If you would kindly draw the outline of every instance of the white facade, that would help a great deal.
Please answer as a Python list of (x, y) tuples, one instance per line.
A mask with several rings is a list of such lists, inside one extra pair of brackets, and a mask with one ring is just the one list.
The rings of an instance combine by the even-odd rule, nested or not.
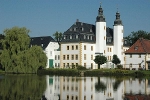
[(125, 57), (126, 61), (125, 64), (125, 68), (129, 68), (130, 70), (133, 69), (138, 70), (139, 68), (143, 68), (141, 69), (145, 68), (145, 63), (146, 65), (145, 58), (146, 57), (145, 54), (126, 54), (126, 59)]
[(114, 35), (114, 54), (117, 55), (121, 62), (122, 65), (123, 63), (123, 55), (122, 57), (123, 53), (123, 41), (124, 43), (123, 38), (123, 26), (121, 25), (116, 25), (118, 26), (114, 26), (114, 33), (113, 31)]
[[(56, 49), (59, 49), (59, 46), (57, 42), (50, 42), (46, 48), (45, 48), (44, 52), (45, 52), (47, 57), (47, 61), (46, 68), (53, 67), (54, 65), (55, 54), (56, 55), (60, 54), (58, 53), (60, 52), (54, 52), (58, 50)], [(59, 62), (57, 61), (55, 60), (55, 62)], [(51, 61), (51, 62), (50, 63), (50, 61)], [(51, 67), (51, 65), (52, 65), (52, 66)]]
[(101, 53), (99, 54), (104, 54), (106, 46), (106, 22), (96, 22), (96, 48), (95, 53), (99, 53), (97, 54)]
[(61, 65), (60, 66), (61, 68), (72, 67), (74, 65), (81, 65), (86, 67), (87, 68), (91, 68), (92, 66), (92, 69), (95, 69), (95, 64), (93, 60), (95, 56), (94, 57), (95, 53), (95, 44), (83, 43), (69, 43), (67, 44), (61, 44), (61, 52), (60, 50), (61, 57), (60, 61)]

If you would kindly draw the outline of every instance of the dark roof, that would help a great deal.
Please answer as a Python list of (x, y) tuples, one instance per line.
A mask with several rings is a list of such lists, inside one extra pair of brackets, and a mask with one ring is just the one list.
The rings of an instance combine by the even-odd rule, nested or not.
[[(62, 43), (71, 43), (84, 42), (95, 43), (96, 41), (96, 27), (95, 25), (81, 22), (80, 23), (78, 19), (68, 30), (63, 33), (63, 38), (61, 42)], [(106, 44), (109, 45), (113, 45), (113, 29), (108, 27), (106, 29)], [(124, 46), (129, 46), (129, 42), (128, 44), (126, 40), (124, 40)]]
[(134, 54), (139, 53), (150, 53), (150, 40), (145, 39), (141, 38), (137, 40), (125, 53), (127, 54), (128, 53), (132, 54), (130, 53), (136, 53)]
[(95, 40), (95, 25), (84, 23), (78, 21), (74, 23), (68, 30), (63, 33), (63, 38), (61, 42), (93, 42), (94, 44)]
[(33, 46), (34, 45), (41, 46), (43, 50), (47, 47), (50, 42), (55, 42), (55, 40), (50, 36), (44, 36), (40, 37), (33, 37), (29, 38), (31, 39), (30, 43), (30, 47), (32, 45)]

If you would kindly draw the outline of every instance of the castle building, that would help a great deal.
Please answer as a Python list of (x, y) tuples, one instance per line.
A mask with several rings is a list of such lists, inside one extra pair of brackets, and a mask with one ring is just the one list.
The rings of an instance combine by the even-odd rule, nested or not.
[[(58, 43), (55, 42), (57, 41), (45, 41), (46, 38), (42, 37), (38, 38), (39, 37), (35, 37), (39, 40), (36, 41), (42, 41), (37, 44), (42, 43), (39, 45), (44, 46), (43, 41), (48, 42), (50, 43), (46, 43), (48, 47), (45, 47), (44, 49), (47, 55), (48, 59), (47, 67), (46, 68), (54, 67), (54, 68), (58, 67), (63, 68), (68, 68), (73, 67), (77, 65), (81, 65), (89, 69), (97, 69), (97, 64), (93, 61), (96, 55), (103, 55), (107, 57), (107, 63), (102, 65), (101, 64), (101, 68), (114, 68), (114, 64), (112, 63), (112, 59), (114, 54), (118, 56), (118, 57), (121, 61), (121, 64), (124, 65), (125, 61), (125, 57), (124, 52), (130, 47), (127, 45), (127, 41), (123, 38), (124, 31), (122, 21), (120, 18), (120, 14), (117, 10), (116, 14), (116, 18), (114, 22), (113, 28), (110, 28), (106, 26), (106, 22), (101, 5), (100, 5), (96, 19), (96, 24), (94, 25), (82, 22), (80, 22), (77, 18), (77, 21), (68, 29), (63, 33), (63, 38), (61, 42), (60, 43), (60, 51), (58, 51), (59, 45), (58, 47)], [(35, 45), (32, 40), (35, 40), (35, 38), (31, 38), (31, 44)]]
[(122, 21), (120, 18), (120, 14), (117, 10), (116, 15), (116, 20), (115, 18), (113, 29), (106, 26), (106, 23), (105, 18), (103, 14), (103, 10), (101, 6), (101, 4), (98, 11), (98, 15), (96, 18), (96, 25), (89, 24), (81, 22), (78, 20), (66, 31), (64, 32), (62, 41), (61, 42), (60, 61), (60, 67), (65, 68), (63, 67), (68, 67), (76, 65), (81, 65), (86, 67), (87, 68), (95, 69), (98, 67), (97, 66), (93, 60), (94, 60), (95, 56), (100, 54), (106, 56), (108, 61), (107, 64), (103, 64), (102, 67), (110, 68), (113, 67), (112, 60), (114, 54), (118, 56), (118, 57), (121, 61), (121, 64), (124, 64), (124, 50), (125, 52), (128, 48), (127, 43), (123, 38), (123, 31), (124, 33)]

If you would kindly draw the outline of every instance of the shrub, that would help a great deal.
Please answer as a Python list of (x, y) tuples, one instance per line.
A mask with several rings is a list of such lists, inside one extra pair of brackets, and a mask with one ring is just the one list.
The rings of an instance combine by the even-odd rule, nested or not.
[(75, 67), (79, 70), (86, 70), (86, 67), (85, 67), (81, 65), (78, 65)]
[(117, 65), (118, 70), (119, 69), (122, 69), (124, 67), (121, 65)]

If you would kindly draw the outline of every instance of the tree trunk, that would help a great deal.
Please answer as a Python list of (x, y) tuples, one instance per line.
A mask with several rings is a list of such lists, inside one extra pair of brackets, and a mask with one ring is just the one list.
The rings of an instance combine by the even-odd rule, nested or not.
[(98, 64), (98, 69), (100, 69), (100, 64)]

